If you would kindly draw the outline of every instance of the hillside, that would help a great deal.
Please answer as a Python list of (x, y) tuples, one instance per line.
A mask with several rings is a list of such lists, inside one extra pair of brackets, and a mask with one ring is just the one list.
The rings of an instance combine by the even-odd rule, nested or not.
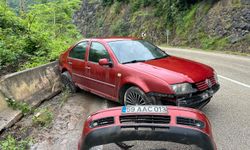
[(81, 9), (74, 14), (74, 22), (82, 33), (84, 37), (123, 36), (133, 36), (140, 37), (143, 33), (147, 40), (160, 44), (167, 44), (167, 31), (169, 35), (169, 45), (174, 46), (185, 46), (206, 49), (219, 50), (234, 51), (242, 53), (250, 53), (250, 1), (246, 0), (200, 0), (196, 1), (190, 0), (157, 0), (153, 1), (147, 0), (83, 0), (82, 3)]
[(56, 60), (61, 52), (65, 50), (74, 42), (83, 37), (131, 36), (138, 37), (144, 36), (144, 38), (154, 43), (173, 46), (179, 46), (226, 51), (233, 51), (239, 53), (250, 53), (250, 0), (164, 0), (0, 0), (0, 76), (13, 72), (33, 67)]

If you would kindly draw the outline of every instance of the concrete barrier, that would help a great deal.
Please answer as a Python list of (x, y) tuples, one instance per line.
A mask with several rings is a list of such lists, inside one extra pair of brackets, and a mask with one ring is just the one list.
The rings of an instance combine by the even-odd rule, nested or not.
[(48, 64), (34, 68), (15, 73), (4, 76), (0, 79), (0, 131), (11, 126), (22, 116), (21, 111), (12, 109), (7, 106), (6, 99), (7, 98), (28, 103), (31, 107), (35, 107), (39, 105), (43, 101), (52, 97), (60, 92), (61, 88), (60, 75), (58, 67), (58, 62), (53, 62)]

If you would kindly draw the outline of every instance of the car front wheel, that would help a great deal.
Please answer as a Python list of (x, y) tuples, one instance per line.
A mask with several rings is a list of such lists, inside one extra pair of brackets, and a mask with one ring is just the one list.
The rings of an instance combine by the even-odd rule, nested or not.
[(139, 88), (134, 86), (133, 86), (129, 88), (128, 88), (125, 93), (124, 96), (124, 105), (155, 105), (156, 103), (155, 104), (155, 99), (150, 97), (147, 97), (145, 93)]

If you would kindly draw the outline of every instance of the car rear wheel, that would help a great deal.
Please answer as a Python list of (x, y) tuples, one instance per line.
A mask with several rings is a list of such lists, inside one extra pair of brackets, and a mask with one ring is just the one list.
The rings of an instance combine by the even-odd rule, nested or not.
[(155, 104), (155, 99), (152, 97), (147, 97), (145, 93), (139, 88), (134, 86), (133, 86), (129, 88), (128, 88), (125, 93), (124, 96), (124, 105), (155, 105), (156, 103)]
[(77, 91), (77, 87), (74, 83), (71, 77), (71, 76), (68, 71), (66, 71), (61, 74), (62, 79), (62, 83), (63, 83), (65, 89), (69, 90), (70, 93), (76, 93)]

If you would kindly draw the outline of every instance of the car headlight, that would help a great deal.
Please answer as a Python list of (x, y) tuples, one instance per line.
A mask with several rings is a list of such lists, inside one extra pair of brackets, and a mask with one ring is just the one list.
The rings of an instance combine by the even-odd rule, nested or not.
[(218, 77), (216, 71), (212, 72), (214, 73), (214, 78), (217, 84), (218, 82)]
[(193, 93), (197, 91), (197, 89), (193, 88), (191, 84), (189, 83), (182, 83), (178, 84), (170, 85), (172, 86), (172, 90), (178, 95), (185, 94)]

